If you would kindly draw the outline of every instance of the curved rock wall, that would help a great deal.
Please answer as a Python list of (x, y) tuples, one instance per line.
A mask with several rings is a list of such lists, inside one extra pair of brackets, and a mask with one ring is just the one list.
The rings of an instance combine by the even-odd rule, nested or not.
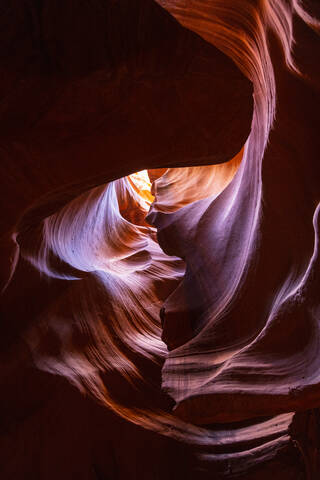
[[(0, 438), (2, 478), (191, 478), (262, 478), (317, 479), (319, 474), (319, 277), (319, 136), (317, 131), (319, 91), (319, 8), (316, 2), (273, 0), (168, 0), (60, 2), (4, 2), (1, 18), (1, 153), (2, 203), (0, 249), (2, 261), (1, 341), (2, 429)], [(146, 219), (143, 201), (126, 174), (149, 168), (155, 200)]]

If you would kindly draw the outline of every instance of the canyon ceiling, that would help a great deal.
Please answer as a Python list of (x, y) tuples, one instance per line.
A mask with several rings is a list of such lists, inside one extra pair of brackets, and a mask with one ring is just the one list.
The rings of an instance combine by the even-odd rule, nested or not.
[(320, 148), (320, 4), (313, 0), (3, 0), (0, 9), (0, 135), (1, 217), (0, 221), (1, 289), (0, 383), (1, 387), (0, 479), (146, 479), (260, 479), (316, 480), (320, 474), (320, 260), (319, 256)]

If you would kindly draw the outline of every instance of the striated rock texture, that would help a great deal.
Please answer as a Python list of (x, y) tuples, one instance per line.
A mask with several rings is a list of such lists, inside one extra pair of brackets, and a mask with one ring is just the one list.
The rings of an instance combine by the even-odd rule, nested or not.
[[(0, 19), (1, 223), (0, 242), (2, 295), (1, 300), (0, 380), (1, 386), (0, 479), (229, 479), (318, 479), (320, 474), (320, 380), (319, 231), (320, 173), (319, 166), (320, 36), (320, 9), (317, 1), (283, 0), (104, 0), (77, 1), (21, 0), (2, 3)], [(151, 194), (140, 191), (129, 174), (147, 168), (152, 182)]]

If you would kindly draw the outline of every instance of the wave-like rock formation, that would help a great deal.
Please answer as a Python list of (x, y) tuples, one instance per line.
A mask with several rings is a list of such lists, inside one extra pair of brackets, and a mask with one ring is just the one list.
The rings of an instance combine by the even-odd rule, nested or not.
[(1, 399), (0, 470), (2, 479), (213, 479), (318, 479), (320, 472), (320, 383), (319, 228), (320, 192), (318, 108), (320, 97), (320, 8), (316, 1), (284, 0), (93, 0), (86, 2), (21, 0), (3, 3), (0, 16), (1, 88), (1, 261)]

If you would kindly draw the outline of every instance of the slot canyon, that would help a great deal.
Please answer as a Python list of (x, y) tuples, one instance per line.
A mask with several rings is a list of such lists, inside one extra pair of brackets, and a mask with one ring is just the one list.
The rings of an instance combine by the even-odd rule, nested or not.
[(1, 268), (0, 403), (0, 480), (303, 480), (320, 479), (320, 159), (320, 0), (2, 0), (0, 11), (0, 151), (1, 202), (0, 241)]

